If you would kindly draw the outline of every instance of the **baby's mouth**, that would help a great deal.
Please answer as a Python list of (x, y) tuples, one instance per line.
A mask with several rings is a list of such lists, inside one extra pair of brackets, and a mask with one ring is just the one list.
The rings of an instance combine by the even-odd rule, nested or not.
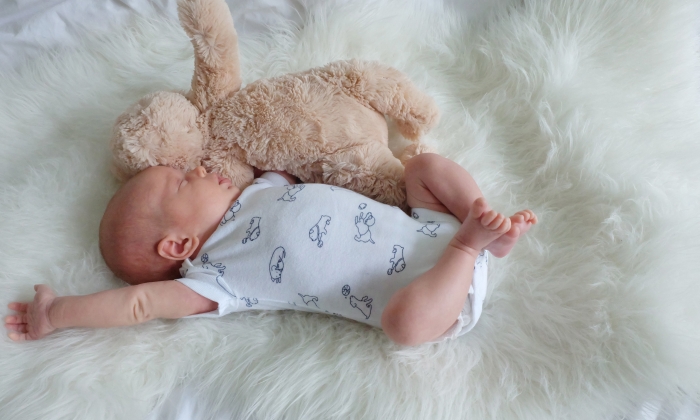
[(231, 184), (232, 183), (230, 179), (220, 176), (222, 175), (216, 174), (217, 177), (219, 182), (219, 185), (227, 183), (227, 184)]

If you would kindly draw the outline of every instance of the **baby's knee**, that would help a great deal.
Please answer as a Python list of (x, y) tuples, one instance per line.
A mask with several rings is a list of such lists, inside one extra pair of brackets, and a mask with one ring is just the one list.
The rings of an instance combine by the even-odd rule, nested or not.
[(442, 167), (446, 159), (434, 153), (423, 153), (413, 157), (406, 162), (405, 169), (405, 182), (409, 198), (417, 199), (419, 203), (409, 203), (409, 206), (414, 207), (418, 206), (421, 207), (427, 202), (435, 201), (432, 192), (426, 195), (426, 192), (431, 190), (431, 185), (435, 185), (439, 180), (441, 176)]
[(420, 173), (439, 168), (440, 164), (446, 159), (441, 156), (435, 153), (421, 153), (414, 156), (407, 160), (405, 164), (405, 168), (406, 172), (416, 173)]

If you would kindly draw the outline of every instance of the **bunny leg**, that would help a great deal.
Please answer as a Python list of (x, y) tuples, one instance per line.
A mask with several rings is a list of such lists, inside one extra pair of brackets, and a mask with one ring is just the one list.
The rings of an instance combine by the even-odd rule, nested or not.
[(404, 176), (404, 168), (400, 161), (394, 157), (389, 149), (378, 142), (358, 145), (329, 155), (322, 160), (321, 165), (324, 183), (343, 187), (354, 191), (386, 204), (396, 206), (406, 210), (406, 194)]
[(191, 84), (191, 90), (188, 97), (195, 105), (202, 112), (231, 93), (240, 90), (241, 81), (237, 33), (233, 25), (233, 20), (230, 12), (224, 0), (181, 0), (178, 4), (178, 16), (185, 31), (190, 38), (194, 48), (195, 62), (195, 69)]
[(344, 91), (366, 105), (385, 115), (391, 117), (396, 123), (399, 130), (404, 137), (414, 141), (437, 124), (439, 117), (439, 111), (433, 99), (415, 86), (411, 80), (403, 73), (396, 69), (376, 62), (367, 62), (353, 60), (333, 62), (320, 70), (332, 78), (336, 78)]

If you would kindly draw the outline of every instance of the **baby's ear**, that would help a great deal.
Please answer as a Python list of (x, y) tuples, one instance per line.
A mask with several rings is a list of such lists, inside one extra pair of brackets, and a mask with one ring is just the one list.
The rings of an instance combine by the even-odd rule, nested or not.
[(157, 244), (157, 251), (160, 256), (167, 259), (179, 261), (182, 261), (190, 257), (196, 251), (200, 241), (198, 237), (192, 237), (170, 233)]

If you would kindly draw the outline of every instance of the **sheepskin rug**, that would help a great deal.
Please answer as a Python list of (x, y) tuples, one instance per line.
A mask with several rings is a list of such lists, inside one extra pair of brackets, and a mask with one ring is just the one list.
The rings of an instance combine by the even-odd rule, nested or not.
[[(488, 294), (482, 319), (473, 332), (455, 341), (410, 348), (395, 346), (378, 330), (338, 318), (294, 312), (251, 312), (214, 319), (155, 321), (133, 328), (63, 330), (37, 342), (18, 344), (0, 339), (0, 419), (131, 419), (147, 417), (179, 384), (188, 383), (207, 409), (205, 418), (229, 411), (237, 419), (617, 419), (649, 399), (679, 400), (700, 393), (700, 187), (698, 60), (695, 32), (697, 2), (681, 0), (523, 0), (500, 9), (485, 23), (467, 24), (440, 7), (423, 2), (365, 0), (315, 9), (304, 27), (283, 27), (265, 39), (240, 39), (245, 83), (346, 58), (378, 60), (403, 70), (436, 99), (444, 116), (427, 141), (472, 172), (493, 207), (509, 214), (525, 207), (535, 210), (541, 221), (505, 259), (491, 259)], [(48, 283), (60, 294), (85, 294), (124, 285), (105, 268), (97, 247), (97, 227), (105, 205), (118, 186), (109, 173), (107, 144), (115, 117), (140, 96), (158, 89), (188, 89), (193, 63), (191, 47), (183, 31), (174, 23), (143, 21), (105, 39), (88, 39), (81, 47), (47, 56), (0, 80), (0, 303), (33, 298), (32, 284)]]

